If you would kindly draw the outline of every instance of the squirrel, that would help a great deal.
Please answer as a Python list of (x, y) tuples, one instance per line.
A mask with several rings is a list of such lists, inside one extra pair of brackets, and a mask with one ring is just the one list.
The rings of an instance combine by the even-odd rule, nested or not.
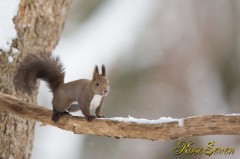
[[(81, 110), (84, 115), (88, 121), (92, 121), (95, 118), (103, 118), (102, 113), (102, 105), (106, 96), (107, 96), (109, 92), (110, 86), (109, 82), (106, 76), (106, 70), (105, 65), (102, 65), (102, 74), (99, 74), (99, 71), (97, 65), (95, 66), (93, 74), (92, 80), (85, 79), (81, 79), (73, 81), (68, 83), (64, 83), (65, 72), (62, 64), (58, 56), (54, 57), (51, 53), (45, 53), (43, 52), (38, 54), (28, 54), (23, 60), (20, 64), (15, 73), (13, 81), (16, 91), (26, 93), (31, 95), (36, 86), (37, 79), (41, 79), (47, 82), (48, 86), (53, 93), (53, 97), (52, 101), (53, 111), (52, 120), (55, 122), (59, 121), (60, 116), (64, 114), (70, 114), (67, 112), (73, 112)], [(90, 110), (95, 110), (95, 116), (91, 114)], [(72, 104), (75, 102), (78, 104)]]

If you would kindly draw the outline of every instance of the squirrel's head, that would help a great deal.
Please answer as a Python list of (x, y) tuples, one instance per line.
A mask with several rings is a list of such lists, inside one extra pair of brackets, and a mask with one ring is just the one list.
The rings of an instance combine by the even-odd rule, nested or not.
[(94, 73), (93, 71), (92, 86), (92, 92), (93, 90), (94, 94), (97, 94), (103, 96), (107, 96), (108, 92), (109, 92), (110, 86), (109, 82), (106, 76), (106, 69), (104, 65), (102, 65), (102, 74), (100, 75), (99, 73), (98, 66), (95, 66)]

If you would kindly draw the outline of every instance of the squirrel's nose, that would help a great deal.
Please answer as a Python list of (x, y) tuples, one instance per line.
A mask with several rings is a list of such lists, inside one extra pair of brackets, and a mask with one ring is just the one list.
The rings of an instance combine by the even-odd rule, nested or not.
[(104, 90), (104, 93), (108, 93), (108, 90)]

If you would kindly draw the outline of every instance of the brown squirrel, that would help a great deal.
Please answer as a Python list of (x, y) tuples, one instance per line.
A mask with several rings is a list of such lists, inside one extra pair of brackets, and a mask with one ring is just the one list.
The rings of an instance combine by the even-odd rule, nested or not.
[[(94, 109), (97, 118), (103, 118), (101, 109), (103, 102), (105, 98), (108, 94), (110, 87), (109, 82), (106, 76), (106, 70), (104, 65), (102, 65), (102, 73), (100, 76), (98, 68), (96, 65), (95, 67), (92, 80), (85, 79), (81, 79), (67, 83), (64, 83), (64, 78), (65, 74), (63, 65), (60, 61), (59, 57), (55, 57), (50, 53), (40, 53), (38, 54), (29, 54), (25, 57), (16, 71), (15, 76), (13, 81), (16, 91), (20, 91), (24, 93), (31, 94), (36, 86), (37, 79), (41, 79), (47, 82), (48, 86), (51, 90), (53, 94), (53, 98), (52, 102), (53, 108), (53, 113), (52, 120), (56, 123), (59, 119), (60, 115), (67, 114), (69, 112), (73, 112), (81, 110), (84, 115), (88, 121), (92, 121), (96, 116), (90, 114), (90, 109)], [(77, 102), (79, 104), (73, 104), (73, 102)]]

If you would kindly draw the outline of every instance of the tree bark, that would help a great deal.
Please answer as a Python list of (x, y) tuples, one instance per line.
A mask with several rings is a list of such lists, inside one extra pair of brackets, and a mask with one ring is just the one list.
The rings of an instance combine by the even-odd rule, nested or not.
[[(14, 18), (15, 28), (16, 28), (18, 37), (15, 39), (9, 52), (4, 52), (0, 50), (1, 54), (0, 55), (0, 89), (3, 93), (17, 96), (21, 100), (31, 103), (36, 103), (37, 89), (32, 96), (22, 95), (24, 94), (18, 94), (14, 91), (14, 87), (12, 82), (15, 68), (19, 65), (18, 64), (25, 55), (29, 53), (37, 53), (41, 51), (46, 51), (51, 52), (56, 45), (59, 39), (62, 32), (67, 13), (71, 0), (21, 0), (17, 16)], [(19, 159), (22, 158), (26, 159), (30, 158), (32, 147), (34, 128), (35, 122), (31, 120), (24, 118), (19, 117), (12, 114), (0, 111), (0, 159), (6, 159), (4, 158), (11, 159), (15, 158)], [(7, 59), (10, 56), (14, 57), (13, 63), (9, 63)], [(14, 54), (13, 47), (19, 50), (18, 55)]]
[(37, 120), (41, 122), (45, 125), (47, 124), (58, 127), (65, 130), (71, 131), (76, 134), (90, 134), (110, 137), (121, 138), (129, 138), (142, 139), (162, 141), (166, 141), (179, 139), (192, 137), (196, 136), (213, 135), (240, 135), (240, 115), (211, 115), (199, 116), (181, 119), (185, 122), (181, 125), (176, 121), (164, 123), (156, 124), (150, 124), (129, 122), (125, 122), (117, 121), (109, 119), (95, 119), (91, 122), (87, 121), (84, 117), (74, 117), (70, 115), (64, 115), (61, 117), (59, 122), (55, 123), (51, 120), (52, 111), (40, 106), (35, 106), (19, 100), (13, 97), (0, 94), (0, 109), (17, 115), (28, 119)]

